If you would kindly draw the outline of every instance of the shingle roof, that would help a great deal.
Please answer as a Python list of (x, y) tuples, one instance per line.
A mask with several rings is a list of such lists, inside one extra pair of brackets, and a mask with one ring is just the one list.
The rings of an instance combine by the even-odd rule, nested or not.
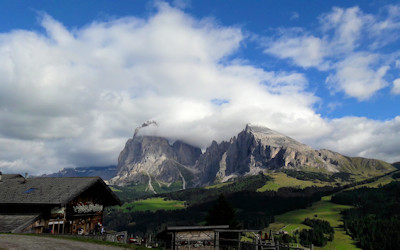
[(24, 178), (19, 174), (2, 174), (2, 180), (5, 180), (19, 178)]
[(35, 221), (40, 215), (39, 214), (19, 215), (6, 215), (0, 214), (0, 233), (18, 233), (25, 228)]
[(167, 226), (166, 230), (169, 231), (202, 231), (206, 230), (223, 229), (229, 229), (229, 225), (212, 225), (210, 226)]
[(114, 205), (120, 203), (120, 201), (116, 195), (109, 189), (100, 177), (85, 177), (43, 178), (28, 178), (26, 179), (19, 175), (3, 175), (2, 181), (0, 183), (0, 204), (59, 204), (64, 205), (98, 182), (105, 188), (107, 193), (112, 196)]

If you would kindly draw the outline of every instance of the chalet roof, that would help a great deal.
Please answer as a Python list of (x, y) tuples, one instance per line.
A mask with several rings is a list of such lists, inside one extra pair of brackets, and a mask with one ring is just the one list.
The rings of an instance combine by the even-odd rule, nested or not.
[(5, 180), (18, 178), (22, 178), (24, 177), (19, 174), (2, 174), (2, 180)]
[(212, 225), (210, 226), (167, 226), (166, 230), (169, 231), (204, 231), (208, 230), (225, 229), (229, 229), (229, 225)]
[(0, 233), (20, 233), (20, 229), (21, 230), (25, 228), (34, 222), (41, 215), (39, 214), (28, 214), (16, 215), (0, 214)]
[(108, 197), (110, 205), (122, 204), (120, 200), (108, 186), (104, 182), (100, 177), (55, 177), (51, 178), (47, 177), (37, 178), (28, 178), (26, 179), (19, 175), (7, 175), (3, 174), (0, 183), (0, 204), (51, 204), (64, 205), (72, 200), (94, 185), (100, 186), (100, 192), (105, 192), (99, 195), (100, 196)]

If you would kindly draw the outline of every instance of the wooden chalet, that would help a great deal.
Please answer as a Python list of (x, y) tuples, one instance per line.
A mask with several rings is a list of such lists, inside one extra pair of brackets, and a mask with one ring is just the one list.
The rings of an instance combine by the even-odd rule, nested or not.
[(121, 205), (121, 201), (105, 183), (100, 177), (75, 177), (53, 178), (25, 178), (17, 174), (0, 174), (0, 232), (7, 232), (18, 233), (23, 232), (42, 233), (65, 234), (81, 234), (85, 235), (94, 233), (100, 231), (104, 210), (106, 206)]

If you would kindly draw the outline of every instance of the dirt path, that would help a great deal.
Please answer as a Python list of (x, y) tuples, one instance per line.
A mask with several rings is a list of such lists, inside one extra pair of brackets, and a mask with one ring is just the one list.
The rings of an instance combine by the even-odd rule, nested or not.
[(120, 250), (124, 248), (102, 245), (96, 244), (70, 240), (48, 237), (40, 237), (20, 235), (4, 234), (0, 234), (0, 250), (7, 249), (16, 249), (29, 250), (33, 249), (48, 250), (57, 250), (61, 249), (65, 250), (69, 249), (96, 250), (109, 250), (116, 249)]

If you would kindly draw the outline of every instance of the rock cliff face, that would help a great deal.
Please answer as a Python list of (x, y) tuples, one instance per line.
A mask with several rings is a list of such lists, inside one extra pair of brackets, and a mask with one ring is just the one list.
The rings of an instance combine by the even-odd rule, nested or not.
[(229, 141), (224, 141), (220, 143), (213, 141), (210, 147), (202, 154), (200, 149), (189, 145), (178, 140), (171, 146), (165, 138), (146, 136), (135, 136), (127, 142), (119, 157), (117, 169), (118, 175), (110, 180), (110, 184), (123, 185), (130, 183), (142, 183), (148, 181), (150, 190), (152, 185), (151, 181), (156, 182), (171, 183), (182, 180), (183, 188), (191, 186), (202, 186), (225, 181), (239, 176), (256, 174), (262, 171), (273, 171), (281, 169), (290, 169), (310, 171), (315, 170), (334, 173), (339, 171), (352, 173), (362, 171), (367, 171), (384, 173), (393, 169), (391, 165), (382, 161), (362, 158), (352, 158), (327, 150), (315, 150), (288, 137), (277, 132), (264, 127), (247, 125), (245, 129)]
[(208, 173), (200, 178), (199, 185), (206, 184), (210, 184), (214, 182), (224, 182), (232, 178), (245, 175), (253, 175), (265, 170), (292, 169), (299, 169), (307, 167), (316, 168), (323, 168), (330, 172), (338, 172), (339, 170), (337, 165), (331, 163), (327, 156), (325, 161), (317, 151), (288, 137), (270, 129), (263, 127), (247, 125), (245, 129), (239, 133), (237, 137), (233, 137), (229, 142), (224, 142), (219, 145), (212, 145), (200, 158), (196, 166), (203, 174)]
[(199, 159), (195, 166), (202, 174), (198, 180), (197, 185), (207, 185), (218, 182), (224, 182), (236, 177), (246, 175), (252, 175), (269, 170), (290, 169), (307, 171), (340, 172), (358, 173), (363, 171), (373, 173), (384, 173), (393, 170), (393, 166), (385, 162), (377, 160), (357, 157), (347, 157), (335, 152), (324, 149), (320, 150), (315, 150), (310, 147), (282, 134), (264, 127), (247, 125), (245, 129), (228, 142), (224, 142), (218, 145), (213, 143)]
[[(154, 191), (153, 184), (169, 184), (179, 180), (183, 182), (183, 189), (186, 185), (186, 179), (197, 173), (191, 166), (194, 165), (201, 153), (200, 149), (189, 145), (181, 141), (177, 141), (171, 146), (166, 138), (151, 136), (139, 136), (135, 134), (133, 138), (127, 141), (124, 150), (119, 154), (117, 169), (117, 176), (110, 180), (110, 184), (119, 185), (136, 184), (148, 182), (149, 189)], [(184, 175), (189, 175), (185, 179)]]

